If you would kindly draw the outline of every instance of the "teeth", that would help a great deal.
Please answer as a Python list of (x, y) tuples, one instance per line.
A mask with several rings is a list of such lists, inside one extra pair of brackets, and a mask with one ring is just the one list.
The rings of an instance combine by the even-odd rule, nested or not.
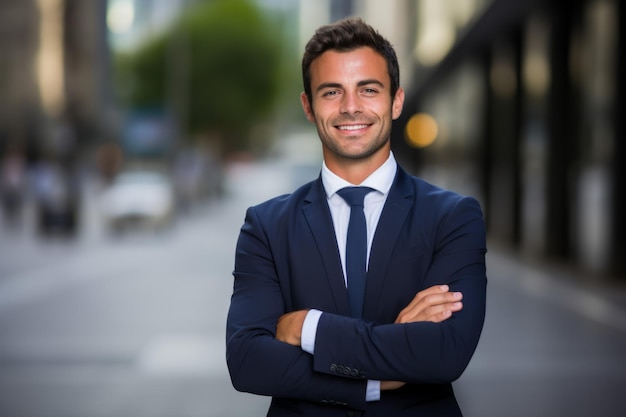
[(367, 125), (343, 125), (338, 127), (341, 130), (356, 130), (363, 129), (367, 127)]

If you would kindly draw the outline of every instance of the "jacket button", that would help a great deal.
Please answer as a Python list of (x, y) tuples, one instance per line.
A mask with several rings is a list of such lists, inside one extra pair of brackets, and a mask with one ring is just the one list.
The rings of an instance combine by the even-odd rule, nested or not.
[(330, 367), (330, 372), (334, 372), (333, 373), (337, 372), (337, 365), (335, 364), (331, 364)]

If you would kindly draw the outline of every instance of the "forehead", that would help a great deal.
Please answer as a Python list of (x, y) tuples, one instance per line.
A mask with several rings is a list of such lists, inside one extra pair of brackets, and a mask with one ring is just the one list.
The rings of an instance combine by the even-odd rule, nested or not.
[(376, 80), (386, 86), (390, 84), (390, 79), (385, 58), (370, 47), (362, 47), (349, 51), (329, 50), (323, 53), (311, 63), (310, 71), (312, 87), (314, 89), (319, 85), (325, 83), (352, 84), (364, 80)]

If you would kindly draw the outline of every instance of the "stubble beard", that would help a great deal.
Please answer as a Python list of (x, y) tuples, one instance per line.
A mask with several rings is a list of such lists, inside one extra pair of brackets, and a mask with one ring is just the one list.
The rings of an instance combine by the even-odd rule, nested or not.
[[(378, 152), (390, 142), (390, 131), (383, 131), (374, 139), (369, 142), (365, 148), (357, 152), (352, 152), (341, 145), (341, 141), (324, 132), (318, 127), (318, 134), (325, 148), (338, 158), (346, 160), (355, 161), (367, 159)], [(348, 141), (351, 139), (345, 139)]]

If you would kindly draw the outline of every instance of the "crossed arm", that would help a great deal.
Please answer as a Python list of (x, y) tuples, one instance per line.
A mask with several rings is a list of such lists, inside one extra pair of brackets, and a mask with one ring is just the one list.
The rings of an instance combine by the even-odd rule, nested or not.
[[(461, 292), (450, 292), (448, 285), (436, 285), (419, 292), (412, 300), (398, 315), (395, 321), (396, 324), (404, 323), (425, 322), (440, 323), (451, 317), (452, 313), (459, 311), (463, 308)], [(276, 335), (276, 339), (294, 346), (300, 346), (303, 326), (308, 310), (299, 310), (282, 315), (278, 321)], [(401, 387), (406, 383), (399, 381), (381, 381), (380, 390), (393, 390)]]

